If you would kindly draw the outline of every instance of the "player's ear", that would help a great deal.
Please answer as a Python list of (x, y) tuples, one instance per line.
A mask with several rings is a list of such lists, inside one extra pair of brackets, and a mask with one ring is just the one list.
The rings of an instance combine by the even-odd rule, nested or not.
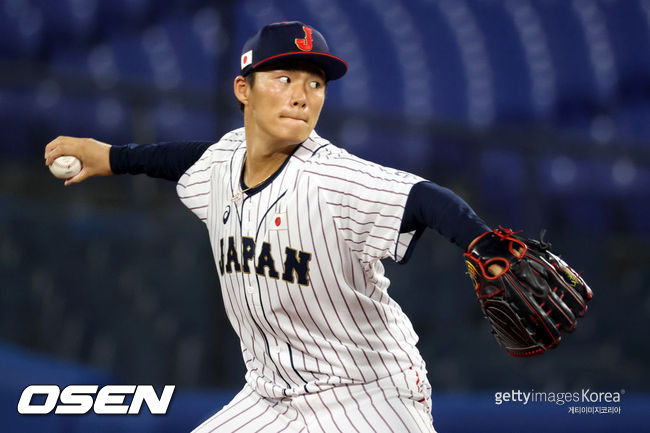
[(235, 96), (240, 103), (246, 106), (248, 102), (248, 98), (250, 87), (248, 81), (242, 76), (240, 75), (235, 78), (234, 83), (234, 92)]

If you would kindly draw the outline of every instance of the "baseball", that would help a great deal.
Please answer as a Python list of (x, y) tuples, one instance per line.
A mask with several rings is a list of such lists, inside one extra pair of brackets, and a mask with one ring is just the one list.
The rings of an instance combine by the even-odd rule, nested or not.
[(73, 156), (62, 156), (55, 159), (54, 161), (49, 167), (50, 170), (55, 177), (62, 179), (67, 179), (74, 176), (79, 173), (82, 167), (81, 162), (79, 159)]

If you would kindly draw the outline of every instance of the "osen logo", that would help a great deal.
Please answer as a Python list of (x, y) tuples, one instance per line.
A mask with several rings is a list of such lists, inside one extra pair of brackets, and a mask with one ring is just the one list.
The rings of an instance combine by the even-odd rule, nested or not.
[[(153, 386), (149, 385), (108, 385), (101, 388), (97, 385), (68, 385), (62, 390), (56, 385), (30, 385), (23, 390), (17, 408), (19, 413), (25, 415), (42, 415), (49, 414), (54, 410), (54, 414), (86, 414), (92, 409), (95, 414), (111, 414), (138, 415), (144, 402), (152, 415), (166, 414), (175, 388), (175, 385), (166, 385), (159, 398)], [(132, 396), (129, 403), (124, 403), (128, 396)]]

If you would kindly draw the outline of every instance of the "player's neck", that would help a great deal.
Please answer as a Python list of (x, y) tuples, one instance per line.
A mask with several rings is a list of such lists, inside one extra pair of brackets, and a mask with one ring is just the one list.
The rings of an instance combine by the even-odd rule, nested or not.
[(286, 159), (293, 151), (297, 145), (271, 146), (262, 146), (247, 142), (246, 159), (244, 170), (244, 183), (249, 187), (259, 184), (269, 177), (280, 168)]

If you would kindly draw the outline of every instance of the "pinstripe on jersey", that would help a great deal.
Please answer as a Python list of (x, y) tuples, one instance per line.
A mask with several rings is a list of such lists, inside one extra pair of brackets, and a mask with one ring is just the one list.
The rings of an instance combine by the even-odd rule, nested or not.
[(177, 191), (184, 204), (206, 223), (219, 275), (226, 312), (239, 338), (247, 370), (246, 381), (255, 392), (265, 398), (280, 398), (324, 391), (338, 385), (364, 384), (383, 379), (388, 380), (410, 369), (418, 370), (426, 383), (426, 367), (416, 347), (417, 337), (409, 320), (387, 292), (389, 285), (380, 258), (400, 259), (404, 257), (414, 233), (399, 233), (404, 207), (411, 187), (423, 178), (359, 159), (312, 133), (307, 141), (299, 146), (272, 178), (260, 187), (246, 192), (239, 201), (231, 200), (240, 190), (240, 176), (246, 148), (244, 128), (227, 134), (209, 149), (179, 180)]

